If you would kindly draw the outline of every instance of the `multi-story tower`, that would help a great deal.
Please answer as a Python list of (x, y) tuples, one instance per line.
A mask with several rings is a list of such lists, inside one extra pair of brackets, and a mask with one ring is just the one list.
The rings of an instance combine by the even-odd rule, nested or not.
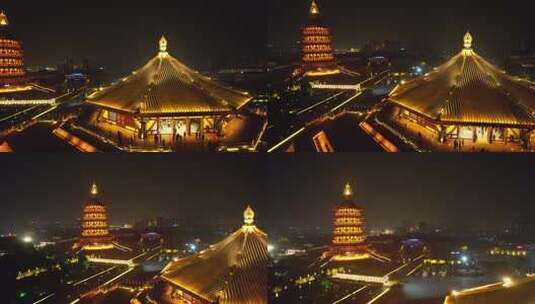
[(343, 201), (334, 208), (334, 227), (332, 243), (329, 251), (327, 255), (336, 259), (360, 259), (369, 257), (369, 246), (366, 239), (366, 234), (364, 230), (363, 209), (355, 204), (353, 198), (353, 191), (349, 183), (345, 185), (343, 196)]
[(100, 201), (98, 197), (98, 190), (97, 185), (93, 182), (91, 189), (91, 199), (83, 206), (83, 215), (81, 223), (81, 233), (80, 246), (86, 250), (91, 250), (110, 249), (114, 247), (112, 242), (113, 238), (109, 232), (108, 227), (108, 223), (107, 210), (105, 204)]
[(309, 12), (309, 21), (302, 31), (302, 70), (306, 76), (318, 76), (336, 74), (340, 72), (335, 61), (331, 43), (331, 37), (329, 28), (325, 26), (321, 18), (318, 6), (316, 0), (312, 0), (311, 6)]
[(0, 14), (0, 89), (7, 86), (18, 86), (26, 84), (26, 77), (24, 69), (24, 64), (22, 43), (15, 38), (9, 30), (9, 22), (6, 14), (2, 11)]

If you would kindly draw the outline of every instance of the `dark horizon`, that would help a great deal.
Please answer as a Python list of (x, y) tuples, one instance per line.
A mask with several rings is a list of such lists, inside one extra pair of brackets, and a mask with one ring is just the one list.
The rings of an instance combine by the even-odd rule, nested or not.
[(249, 1), (243, 0), (235, 0), (235, 5), (207, 0), (193, 1), (182, 1), (160, 0), (149, 2), (120, 0), (108, 1), (75, 2), (64, 0), (43, 1), (29, 0), (7, 0), (2, 3), (0, 9), (5, 10), (9, 18), (12, 32), (24, 43), (25, 50), (26, 66), (57, 65), (68, 57), (79, 63), (86, 59), (95, 66), (104, 66), (117, 73), (127, 73), (145, 64), (148, 59), (156, 55), (159, 38), (164, 35), (169, 39), (169, 52), (187, 65), (199, 70), (232, 67), (238, 65), (254, 64), (263, 58), (266, 38), (266, 17), (265, 10)]
[[(6, 0), (0, 8), (6, 11), (10, 20), (12, 31), (24, 42), (26, 66), (58, 65), (68, 57), (79, 64), (86, 59), (95, 66), (105, 66), (115, 73), (127, 73), (141, 66), (157, 52), (157, 41), (162, 34), (169, 38), (170, 53), (186, 64), (200, 70), (252, 65), (265, 62), (268, 44), (281, 47), (295, 46), (300, 37), (300, 30), (307, 19), (309, 0), (293, 0), (292, 2), (277, 0), (255, 2), (240, 0), (231, 4), (206, 0), (182, 2), (163, 0), (149, 3), (138, 1), (117, 0), (112, 2), (95, 1), (79, 3), (65, 0), (44, 1), (26, 0)], [(444, 3), (430, 3), (419, 0), (408, 3), (392, 2), (358, 2), (347, 0), (319, 1), (319, 5), (324, 19), (333, 34), (333, 43), (336, 48), (346, 48), (360, 46), (368, 40), (399, 42), (419, 51), (432, 52), (436, 55), (457, 53), (461, 47), (462, 35), (469, 29), (473, 34), (476, 51), (493, 59), (500, 59), (524, 47), (535, 47), (530, 30), (535, 26), (528, 3), (518, 3), (513, 6), (507, 3), (471, 2), (457, 0)]]
[[(483, 55), (493, 57), (507, 56), (520, 49), (524, 42), (531, 43), (531, 48), (535, 47), (535, 41), (530, 30), (535, 26), (535, 21), (531, 16), (529, 3), (516, 3), (512, 6), (509, 2), (469, 1), (456, 0), (439, 3), (432, 3), (420, 0), (405, 2), (394, 1), (366, 2), (347, 0), (330, 1), (318, 0), (323, 20), (331, 30), (333, 44), (335, 48), (344, 48), (357, 47), (368, 41), (382, 41), (387, 40), (403, 43), (407, 47), (421, 51), (431, 51), (437, 54), (452, 54), (461, 51), (463, 34), (469, 29), (474, 36), (475, 49)], [(295, 45), (300, 36), (300, 29), (307, 22), (310, 0), (295, 0), (290, 3), (283, 0), (271, 0), (271, 7), (269, 33), (269, 42), (275, 45), (286, 47)]]
[(79, 217), (83, 203), (89, 198), (90, 181), (97, 181), (103, 201), (109, 205), (111, 223), (118, 224), (132, 222), (145, 216), (153, 217), (160, 216), (182, 218), (186, 224), (205, 225), (219, 223), (229, 226), (240, 226), (242, 219), (242, 210), (250, 203), (257, 213), (258, 225), (265, 230), (287, 231), (289, 226), (308, 228), (329, 228), (332, 220), (332, 209), (341, 199), (341, 193), (346, 180), (353, 184), (355, 199), (364, 209), (368, 228), (395, 228), (405, 221), (415, 223), (423, 221), (437, 226), (497, 229), (535, 212), (535, 205), (529, 203), (535, 195), (535, 190), (529, 183), (535, 179), (534, 160), (526, 156), (466, 155), (444, 157), (440, 155), (401, 155), (392, 157), (385, 154), (339, 155), (328, 157), (313, 155), (289, 156), (276, 157), (192, 154), (180, 156), (162, 156), (148, 157), (108, 155), (91, 156), (67, 155), (48, 156), (30, 155), (24, 159), (7, 156), (1, 160), (3, 171), (12, 173), (2, 176), (4, 208), (0, 218), (2, 232), (15, 231), (32, 220), (47, 222), (60, 221), (74, 226)]

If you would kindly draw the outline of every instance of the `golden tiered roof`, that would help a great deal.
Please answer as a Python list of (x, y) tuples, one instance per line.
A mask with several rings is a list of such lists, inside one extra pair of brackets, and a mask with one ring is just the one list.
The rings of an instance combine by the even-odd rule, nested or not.
[(337, 205), (334, 211), (334, 225), (333, 237), (329, 255), (333, 255), (335, 260), (343, 260), (366, 259), (369, 257), (365, 231), (364, 230), (364, 221), (362, 209), (354, 204), (353, 199), (353, 190), (350, 184), (346, 183), (343, 193), (343, 202)]
[(390, 94), (389, 100), (394, 103), (409, 110), (441, 123), (455, 123), (480, 125), (535, 126), (535, 84), (524, 80), (513, 78), (490, 63), (476, 53), (472, 48), (473, 36), (468, 32), (463, 39), (464, 49), (444, 64), (426, 75), (404, 83), (395, 88)]
[(216, 302), (220, 304), (233, 303), (239, 304), (244, 303), (250, 304), (267, 303), (267, 264), (268, 260), (267, 243), (267, 235), (254, 225), (254, 212), (249, 206), (244, 213), (244, 223), (242, 227), (223, 240), (198, 254), (183, 258), (175, 262), (170, 263), (162, 272), (162, 278), (170, 283), (211, 303)]
[(90, 193), (92, 198), (84, 205), (81, 226), (81, 244), (85, 250), (100, 250), (113, 248), (112, 241), (113, 238), (110, 234), (108, 225), (107, 208), (98, 198), (98, 188), (95, 182), (92, 182)]
[(302, 69), (306, 76), (322, 76), (339, 74), (340, 72), (336, 64), (331, 43), (331, 37), (329, 28), (324, 25), (320, 17), (320, 13), (318, 5), (315, 0), (312, 0), (309, 12), (309, 20), (305, 27), (302, 30)]
[(179, 115), (224, 113), (233, 111), (242, 107), (253, 98), (248, 93), (242, 92), (223, 86), (211, 79), (192, 70), (177, 60), (167, 52), (167, 40), (163, 36), (159, 42), (159, 53), (144, 66), (113, 86), (103, 89), (89, 96), (87, 102), (99, 106), (120, 111), (138, 114), (142, 116)]

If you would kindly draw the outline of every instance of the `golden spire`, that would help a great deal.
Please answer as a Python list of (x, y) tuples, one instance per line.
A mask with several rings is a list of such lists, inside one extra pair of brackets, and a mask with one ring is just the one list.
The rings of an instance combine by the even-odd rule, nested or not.
[(7, 17), (4, 11), (2, 11), (4, 10), (0, 11), (0, 26), (5, 26), (9, 25), (9, 22)]
[(162, 35), (159, 41), (159, 49), (161, 53), (166, 53), (167, 51), (167, 39)]
[(344, 192), (343, 193), (344, 197), (348, 199), (353, 197), (353, 191), (351, 185), (348, 183), (347, 182), (344, 188)]
[(244, 225), (247, 226), (252, 226), (254, 223), (254, 218), (255, 214), (252, 208), (248, 205), (243, 214), (244, 218)]
[(319, 10), (318, 6), (316, 2), (316, 0), (312, 0), (311, 6), (309, 11), (310, 13), (310, 15), (317, 15), (319, 14)]
[(473, 37), (469, 31), (468, 30), (464, 36), (464, 48), (467, 50), (471, 50), (472, 48)]
[(91, 191), (90, 192), (92, 196), (94, 196), (98, 195), (98, 188), (95, 182), (93, 182), (91, 187)]

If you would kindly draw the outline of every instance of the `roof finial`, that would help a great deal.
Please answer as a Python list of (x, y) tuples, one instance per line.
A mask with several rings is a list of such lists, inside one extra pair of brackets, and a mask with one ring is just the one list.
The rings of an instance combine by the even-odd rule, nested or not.
[(467, 50), (471, 50), (472, 48), (473, 37), (469, 31), (468, 30), (464, 36), (464, 48)]
[(254, 218), (255, 214), (252, 208), (248, 205), (243, 214), (244, 218), (244, 223), (246, 226), (250, 226), (254, 224)]
[(5, 26), (9, 25), (9, 22), (7, 16), (4, 11), (5, 10), (1, 10), (0, 13), (0, 26)]
[(93, 182), (91, 187), (91, 191), (90, 192), (93, 197), (94, 197), (98, 195), (98, 188), (96, 182)]
[(350, 183), (346, 183), (345, 185), (343, 194), (346, 199), (348, 199), (353, 197), (353, 191), (351, 186)]
[(162, 35), (159, 41), (159, 49), (160, 53), (167, 53), (167, 40), (164, 35)]
[(316, 2), (316, 0), (312, 0), (311, 6), (309, 11), (311, 15), (317, 15), (319, 14), (319, 10), (318, 6)]

